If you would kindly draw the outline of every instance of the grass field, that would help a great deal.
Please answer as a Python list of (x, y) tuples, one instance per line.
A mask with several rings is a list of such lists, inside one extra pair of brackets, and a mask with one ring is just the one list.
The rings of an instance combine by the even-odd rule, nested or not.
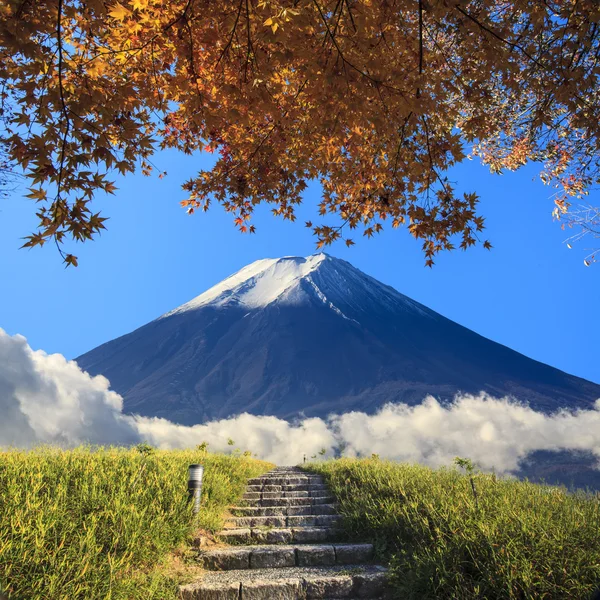
[[(223, 511), (242, 495), (247, 479), (270, 469), (273, 465), (243, 456), (226, 456), (197, 451), (160, 451), (108, 448), (97, 450), (79, 448), (74, 450), (42, 449), (28, 452), (20, 451), (0, 452), (0, 589), (8, 593), (10, 600), (152, 600), (176, 598), (176, 578), (171, 575), (168, 561), (174, 549), (183, 544), (197, 528), (213, 531), (221, 528)], [(197, 524), (193, 523), (191, 509), (187, 502), (187, 465), (200, 462), (205, 467), (202, 510)]]
[(470, 478), (454, 469), (434, 470), (422, 466), (393, 463), (374, 459), (344, 459), (309, 464), (306, 468), (324, 475), (338, 498), (348, 534), (355, 540), (375, 542), (379, 557), (390, 562), (393, 587), (398, 598), (406, 600), (451, 599), (587, 600), (600, 580), (600, 498), (585, 494), (569, 495), (564, 490), (480, 474)]
[[(174, 600), (181, 575), (172, 564), (178, 548), (185, 548), (196, 530), (218, 531), (227, 507), (240, 498), (248, 479), (270, 469), (273, 465), (244, 456), (226, 456), (199, 451), (154, 451), (150, 449), (82, 448), (67, 451), (47, 448), (28, 452), (18, 451), (0, 452), (0, 587), (14, 600)], [(421, 466), (395, 463), (376, 459), (343, 459), (307, 464), (307, 469), (324, 474), (338, 499), (349, 537), (358, 541), (374, 541), (379, 558), (390, 564), (393, 590), (403, 600), (513, 600), (587, 600), (600, 580), (600, 498), (563, 490), (475, 473), (472, 478), (453, 469), (435, 471)], [(198, 462), (205, 466), (202, 510), (195, 524), (187, 501), (186, 482), (188, 464)]]

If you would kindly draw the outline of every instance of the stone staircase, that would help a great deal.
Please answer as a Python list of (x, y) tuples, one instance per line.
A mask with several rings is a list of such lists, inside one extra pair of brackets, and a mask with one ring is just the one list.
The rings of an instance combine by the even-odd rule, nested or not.
[(231, 600), (354, 599), (387, 597), (385, 591), (386, 568), (371, 563), (374, 547), (370, 544), (343, 544), (341, 530), (336, 526), (341, 517), (337, 514), (335, 501), (320, 476), (308, 474), (297, 467), (279, 467), (261, 477), (250, 480), (241, 506), (230, 508), (232, 516), (218, 535), (219, 539), (231, 545), (202, 551), (197, 559), (207, 571), (198, 581), (180, 587), (181, 600)]

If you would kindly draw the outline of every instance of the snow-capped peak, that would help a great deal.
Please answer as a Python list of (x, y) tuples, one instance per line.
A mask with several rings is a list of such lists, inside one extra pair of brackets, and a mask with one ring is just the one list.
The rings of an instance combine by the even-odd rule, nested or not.
[(250, 308), (258, 308), (266, 306), (282, 296), (321, 265), (324, 261), (333, 260), (326, 254), (320, 253), (306, 257), (297, 257), (289, 256), (276, 259), (264, 259), (258, 260), (248, 265), (190, 301), (163, 316), (165, 316), (196, 309), (207, 305), (220, 306), (233, 302), (239, 306)]
[[(208, 306), (216, 307), (235, 306), (248, 309), (264, 308), (275, 301), (297, 305), (315, 298), (327, 306), (341, 317), (356, 320), (345, 311), (360, 314), (374, 305), (385, 306), (391, 310), (401, 310), (436, 319), (436, 313), (400, 293), (396, 290), (367, 275), (342, 259), (334, 258), (322, 252), (306, 257), (287, 256), (283, 258), (258, 260), (248, 265), (190, 301), (163, 315), (160, 319)], [(342, 312), (340, 301), (345, 307)]]

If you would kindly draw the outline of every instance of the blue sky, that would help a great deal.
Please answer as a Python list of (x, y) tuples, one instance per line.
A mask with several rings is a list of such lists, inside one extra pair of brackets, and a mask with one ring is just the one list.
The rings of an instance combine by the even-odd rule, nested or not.
[[(232, 226), (232, 217), (216, 205), (207, 213), (188, 216), (177, 202), (185, 197), (179, 185), (210, 161), (210, 155), (189, 158), (169, 151), (155, 157), (155, 165), (168, 172), (167, 178), (132, 176), (117, 179), (117, 195), (98, 199), (94, 206), (110, 218), (108, 229), (94, 242), (68, 248), (79, 256), (80, 267), (65, 269), (54, 247), (20, 251), (21, 238), (35, 229), (34, 202), (22, 198), (23, 189), (0, 203), (0, 327), (12, 334), (25, 334), (33, 348), (73, 358), (98, 345), (134, 329), (194, 297), (243, 266), (260, 258), (315, 253), (315, 237), (302, 225), (305, 220), (319, 221), (315, 208), (319, 198), (318, 186), (309, 187), (295, 225), (272, 216), (266, 207), (256, 214), (257, 234), (243, 236)], [(388, 230), (370, 240), (355, 237), (356, 245), (349, 249), (341, 242), (327, 249), (328, 254), (344, 258), (362, 270), (466, 327), (542, 362), (600, 383), (600, 364), (593, 350), (600, 338), (600, 321), (596, 315), (600, 304), (600, 265), (584, 268), (585, 243), (568, 250), (563, 242), (567, 235), (551, 218), (551, 189), (534, 180), (537, 170), (533, 167), (494, 177), (476, 161), (467, 161), (448, 174), (459, 190), (478, 192), (482, 198), (481, 213), (486, 217), (487, 237), (495, 247), (491, 252), (478, 248), (439, 255), (433, 269), (425, 268), (419, 244), (404, 229)], [(600, 204), (600, 193), (590, 196), (590, 202)]]

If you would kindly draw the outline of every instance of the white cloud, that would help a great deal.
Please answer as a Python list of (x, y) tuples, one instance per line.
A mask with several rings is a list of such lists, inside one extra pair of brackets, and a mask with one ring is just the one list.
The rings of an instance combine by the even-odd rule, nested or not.
[(484, 395), (457, 397), (453, 403), (443, 406), (430, 396), (419, 406), (387, 405), (374, 415), (357, 412), (331, 416), (328, 420), (311, 418), (292, 424), (275, 417), (244, 415), (190, 427), (175, 424), (163, 419), (124, 415), (122, 411), (122, 398), (110, 390), (108, 380), (103, 377), (92, 377), (62, 356), (32, 350), (22, 336), (10, 336), (0, 329), (0, 445), (26, 447), (41, 443), (50, 443), (68, 446), (84, 443), (127, 445), (144, 441), (163, 448), (192, 447), (206, 440), (212, 450), (229, 451), (228, 438), (234, 439), (237, 447), (279, 464), (301, 463), (304, 453), (309, 457), (326, 447), (329, 457), (341, 443), (349, 456), (378, 454), (383, 457), (438, 466), (451, 464), (455, 456), (469, 457), (485, 469), (495, 468), (499, 473), (517, 470), (519, 461), (534, 450), (582, 450), (591, 452), (600, 458), (600, 399), (593, 410), (563, 411), (548, 416), (509, 399), (495, 399)]
[(248, 450), (262, 458), (281, 464), (296, 464), (301, 462), (304, 454), (309, 458), (323, 448), (330, 450), (337, 443), (333, 433), (324, 420), (316, 418), (305, 419), (301, 423), (294, 425), (272, 416), (256, 416), (245, 413), (239, 416), (189, 427), (174, 424), (164, 419), (151, 419), (140, 417), (133, 417), (140, 435), (151, 444), (164, 448), (177, 448), (192, 447), (204, 441), (208, 442), (211, 450), (229, 452), (228, 439), (233, 439), (237, 447), (242, 450)]
[(130, 419), (124, 418), (122, 414), (122, 397), (109, 389), (109, 381), (103, 377), (92, 377), (82, 371), (74, 361), (68, 361), (60, 354), (49, 355), (42, 351), (33, 351), (21, 335), (10, 336), (0, 328), (0, 439), (0, 445), (30, 446), (37, 443), (52, 443), (64, 445), (73, 445), (87, 441), (91, 443), (131, 443), (139, 440), (139, 435)]
[(369, 455), (373, 453), (396, 460), (418, 462), (435, 467), (450, 464), (455, 456), (468, 457), (476, 461), (483, 469), (504, 472), (517, 470), (519, 461), (534, 450), (583, 450), (592, 452), (600, 459), (600, 400), (595, 403), (595, 410), (563, 411), (548, 416), (509, 399), (495, 399), (485, 395), (475, 396), (456, 397), (452, 404), (443, 406), (430, 396), (419, 406), (387, 405), (372, 417), (358, 412), (333, 417), (330, 422), (337, 438), (348, 442), (347, 455)]

